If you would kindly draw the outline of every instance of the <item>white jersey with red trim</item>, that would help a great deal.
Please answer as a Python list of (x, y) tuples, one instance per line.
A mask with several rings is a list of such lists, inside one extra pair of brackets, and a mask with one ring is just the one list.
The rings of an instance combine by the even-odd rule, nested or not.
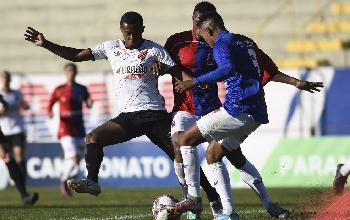
[(152, 65), (156, 62), (163, 63), (168, 68), (175, 65), (172, 59), (165, 49), (153, 41), (145, 40), (139, 49), (126, 49), (122, 40), (118, 39), (104, 42), (90, 49), (95, 60), (106, 59), (110, 62), (113, 71), (115, 83), (117, 106), (119, 112), (131, 112), (143, 110), (165, 110), (165, 102), (158, 89), (158, 78), (153, 74)]

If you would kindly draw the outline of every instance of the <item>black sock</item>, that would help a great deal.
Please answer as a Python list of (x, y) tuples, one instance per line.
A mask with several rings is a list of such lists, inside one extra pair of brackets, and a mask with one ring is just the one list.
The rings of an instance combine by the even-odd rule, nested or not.
[(204, 173), (201, 167), (200, 172), (200, 186), (202, 187), (206, 194), (209, 201), (210, 202), (211, 202), (215, 201), (219, 199), (219, 196), (217, 192), (216, 193), (216, 189), (211, 186)]
[(97, 183), (98, 181), (98, 175), (101, 164), (102, 163), (104, 154), (103, 153), (103, 147), (96, 143), (89, 143), (91, 144), (87, 144), (87, 152), (85, 156), (86, 165), (87, 171), (88, 169), (88, 174), (87, 178)]
[(18, 190), (21, 195), (22, 198), (29, 195), (26, 189), (25, 184), (24, 177), (20, 169), (20, 168), (15, 161), (16, 160), (10, 159), (11, 160), (7, 163), (6, 164), (8, 168), (11, 179), (15, 182), (17, 190)]
[(26, 180), (27, 175), (26, 164), (26, 160), (22, 160), (22, 161), (18, 163), (19, 169), (20, 167), (21, 172), (23, 175), (25, 182)]

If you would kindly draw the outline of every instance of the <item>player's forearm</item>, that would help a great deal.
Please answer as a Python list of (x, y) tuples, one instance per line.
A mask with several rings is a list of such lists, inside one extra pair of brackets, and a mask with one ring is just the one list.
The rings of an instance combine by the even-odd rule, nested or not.
[(225, 65), (221, 66), (215, 70), (204, 75), (196, 78), (194, 80), (195, 84), (209, 84), (215, 82), (219, 82), (224, 80), (228, 78), (233, 70), (233, 66), (230, 64)]
[(275, 82), (279, 82), (292, 85), (295, 86), (297, 85), (300, 80), (285, 74), (281, 72), (280, 72), (276, 74), (270, 79)]
[(50, 41), (46, 40), (42, 47), (48, 50), (56, 55), (68, 60), (75, 62), (80, 62), (85, 60), (80, 59), (78, 55), (83, 51), (83, 49), (79, 49), (63, 46), (56, 44)]

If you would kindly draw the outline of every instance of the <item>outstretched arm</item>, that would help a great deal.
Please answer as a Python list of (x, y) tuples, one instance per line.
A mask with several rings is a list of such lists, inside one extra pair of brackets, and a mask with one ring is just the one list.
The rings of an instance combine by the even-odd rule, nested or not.
[(272, 76), (271, 80), (275, 82), (279, 82), (292, 85), (301, 90), (303, 90), (307, 91), (311, 93), (318, 92), (320, 92), (322, 87), (324, 87), (323, 82), (311, 82), (298, 79), (287, 75), (279, 71), (279, 72)]
[(24, 35), (26, 40), (31, 42), (38, 46), (42, 47), (63, 58), (74, 62), (78, 62), (90, 60), (93, 60), (93, 56), (90, 50), (88, 49), (78, 49), (59, 45), (52, 42), (46, 39), (43, 34), (31, 27), (27, 27), (26, 31)]
[(258, 61), (261, 65), (263, 73), (263, 83), (264, 85), (269, 81), (279, 82), (287, 84), (292, 85), (301, 90), (304, 90), (312, 93), (316, 92), (320, 92), (320, 89), (324, 87), (323, 83), (321, 82), (311, 82), (298, 79), (290, 76), (280, 71), (277, 66), (271, 58), (259, 48), (257, 48), (257, 51)]

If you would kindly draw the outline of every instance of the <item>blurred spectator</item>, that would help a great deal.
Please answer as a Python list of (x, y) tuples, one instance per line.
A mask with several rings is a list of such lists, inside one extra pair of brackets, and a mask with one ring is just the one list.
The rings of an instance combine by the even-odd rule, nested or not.
[(25, 144), (25, 135), (24, 122), (23, 117), (20, 112), (21, 109), (27, 110), (29, 107), (28, 103), (24, 101), (22, 94), (19, 90), (15, 90), (11, 88), (11, 76), (10, 72), (6, 71), (2, 71), (0, 74), (0, 93), (8, 104), (8, 109), (6, 112), (4, 108), (0, 108), (0, 125), (11, 151), (12, 152), (16, 162), (20, 168), (23, 175), (26, 176), (26, 162), (24, 154)]
[[(17, 189), (21, 196), (24, 205), (32, 205), (36, 203), (36, 202), (39, 198), (39, 194), (35, 192), (33, 193), (28, 193), (28, 192), (25, 185), (25, 177), (19, 166), (14, 159), (12, 155), (12, 149), (8, 143), (0, 127), (0, 159), (4, 160), (11, 178), (14, 182)], [(0, 111), (3, 113), (1, 114), (8, 113), (9, 109), (9, 105), (4, 99), (2, 95), (0, 95)]]
[(78, 72), (77, 67), (74, 63), (67, 63), (64, 67), (64, 71), (66, 78), (66, 83), (63, 84), (56, 87), (50, 98), (48, 109), (48, 114), (51, 119), (53, 116), (53, 105), (57, 102), (59, 102), (59, 116), (60, 118), (58, 134), (64, 154), (65, 161), (63, 173), (61, 177), (61, 182), (60, 189), (63, 196), (70, 196), (72, 195), (66, 183), (67, 180), (76, 176), (79, 172), (79, 162), (85, 154), (85, 129), (83, 119), (82, 105), (84, 101), (88, 108), (91, 108), (93, 103), (86, 87), (75, 82), (75, 79)]

